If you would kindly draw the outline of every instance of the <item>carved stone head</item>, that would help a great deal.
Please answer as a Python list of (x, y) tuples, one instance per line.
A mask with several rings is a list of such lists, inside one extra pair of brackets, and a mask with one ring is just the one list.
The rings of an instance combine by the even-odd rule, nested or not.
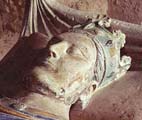
[[(72, 32), (68, 32), (60, 35), (55, 38), (51, 39), (52, 43), (52, 44), (47, 45), (48, 52), (51, 53), (44, 57), (44, 59), (41, 65), (38, 66), (33, 69), (32, 73), (38, 82), (49, 89), (53, 94), (53, 98), (54, 97), (58, 98), (66, 104), (70, 105), (77, 101), (83, 92), (87, 90), (92, 86), (94, 86), (98, 84), (96, 82), (92, 80), (94, 76), (94, 68), (96, 61), (96, 47), (92, 39), (85, 34)], [(58, 41), (60, 42), (55, 42)]]

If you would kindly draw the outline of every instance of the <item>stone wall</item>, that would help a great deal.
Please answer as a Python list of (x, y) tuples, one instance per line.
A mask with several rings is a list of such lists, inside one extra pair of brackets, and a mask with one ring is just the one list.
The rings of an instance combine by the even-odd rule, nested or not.
[(18, 38), (20, 30), (21, 30), (22, 21), (24, 8), (24, 0), (1, 0), (0, 3), (0, 59), (5, 55), (10, 48), (14, 45)]
[(108, 5), (109, 10), (108, 8), (108, 13), (111, 17), (125, 21), (133, 23), (140, 24), (142, 23), (142, 0), (108, 0), (109, 4)]

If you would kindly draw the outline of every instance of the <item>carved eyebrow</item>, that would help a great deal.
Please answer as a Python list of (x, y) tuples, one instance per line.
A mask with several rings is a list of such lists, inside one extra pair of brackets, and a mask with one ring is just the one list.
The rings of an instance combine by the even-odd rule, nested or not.
[[(77, 45), (73, 44), (68, 48), (70, 49), (76, 47), (76, 49), (78, 49), (83, 57), (85, 57), (85, 59), (89, 58), (86, 56), (81, 48), (76, 46)], [(86, 49), (87, 49), (87, 48), (86, 47)]]
[[(77, 48), (81, 51), (81, 54), (87, 59), (88, 58), (84, 53), (81, 48)], [(87, 49), (87, 48), (86, 47), (86, 49)]]

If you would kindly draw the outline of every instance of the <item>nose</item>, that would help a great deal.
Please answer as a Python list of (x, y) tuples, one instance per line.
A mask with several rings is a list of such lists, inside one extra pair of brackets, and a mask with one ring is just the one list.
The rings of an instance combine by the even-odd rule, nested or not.
[(57, 59), (58, 59), (62, 56), (66, 54), (66, 52), (69, 47), (69, 43), (66, 41), (62, 41), (62, 42), (55, 44), (50, 47), (50, 51), (54, 53), (54, 57)]

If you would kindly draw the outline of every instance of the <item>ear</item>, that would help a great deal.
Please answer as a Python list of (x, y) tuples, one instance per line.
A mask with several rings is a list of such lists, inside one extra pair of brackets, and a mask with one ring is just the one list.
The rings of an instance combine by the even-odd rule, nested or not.
[(46, 47), (49, 41), (49, 37), (44, 34), (38, 32), (31, 34), (29, 37), (29, 38), (27, 42), (32, 49), (42, 49)]

